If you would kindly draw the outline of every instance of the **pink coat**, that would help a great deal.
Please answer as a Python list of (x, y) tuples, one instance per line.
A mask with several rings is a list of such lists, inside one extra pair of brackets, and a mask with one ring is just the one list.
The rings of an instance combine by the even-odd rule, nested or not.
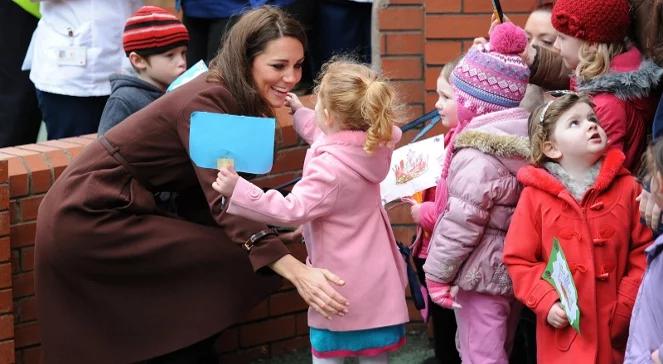
[(405, 297), (406, 276), (404, 262), (398, 250), (387, 214), (381, 203), (379, 184), (388, 173), (393, 147), (401, 136), (400, 130), (394, 126), (392, 144), (379, 148), (370, 155), (362, 150), (367, 133), (358, 131), (343, 131), (326, 135), (317, 128), (312, 109), (301, 108), (294, 114), (295, 126), (300, 136), (311, 145), (305, 159), (302, 178), (285, 197), (275, 190), (264, 192), (258, 187), (243, 179), (239, 180), (230, 201), (228, 213), (277, 225), (296, 226), (303, 224), (309, 264), (315, 267), (328, 269), (346, 281), (346, 285), (338, 288), (339, 293), (349, 300), (349, 314), (329, 320), (309, 308), (308, 321), (310, 327), (340, 331), (359, 330), (401, 324), (409, 320)]

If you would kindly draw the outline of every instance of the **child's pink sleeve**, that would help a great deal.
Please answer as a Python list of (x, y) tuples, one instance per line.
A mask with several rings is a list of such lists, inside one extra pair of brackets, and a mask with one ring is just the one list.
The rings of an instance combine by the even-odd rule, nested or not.
[(522, 192), (515, 210), (505, 239), (503, 261), (513, 282), (514, 293), (518, 300), (535, 312), (537, 316), (545, 318), (553, 304), (560, 299), (552, 285), (541, 278), (546, 266), (546, 262), (542, 256), (542, 244), (540, 215), (534, 194), (534, 190), (530, 187), (526, 187)]
[(305, 107), (301, 107), (293, 114), (294, 126), (296, 131), (301, 138), (309, 145), (313, 143), (322, 132), (318, 127), (315, 120), (315, 111), (309, 108)]
[(432, 232), (432, 231), (437, 220), (437, 213), (435, 207), (435, 201), (426, 201), (421, 204), (420, 209), (420, 221), (419, 225), (427, 232)]
[(231, 197), (227, 213), (240, 216), (269, 224), (288, 226), (298, 226), (330, 212), (335, 204), (339, 188), (336, 177), (330, 170), (329, 165), (337, 161), (326, 160), (330, 155), (322, 155), (311, 159), (307, 164), (305, 173), (301, 180), (293, 187), (291, 193), (284, 197), (281, 193), (275, 190), (264, 192), (258, 187), (242, 178), (239, 179)]

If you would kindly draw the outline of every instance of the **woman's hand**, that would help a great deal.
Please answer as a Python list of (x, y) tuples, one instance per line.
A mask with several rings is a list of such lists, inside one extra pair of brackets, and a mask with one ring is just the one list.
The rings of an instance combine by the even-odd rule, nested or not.
[(660, 355), (659, 354), (659, 350), (655, 350), (657, 351), (652, 352), (651, 356), (653, 364), (662, 364)]
[(291, 109), (291, 114), (294, 114), (299, 108), (303, 107), (303, 105), (296, 94), (289, 92), (286, 97), (285, 100), (285, 105)]
[(336, 291), (330, 283), (340, 286), (346, 284), (343, 280), (328, 270), (324, 269), (310, 267), (302, 263), (291, 255), (286, 255), (272, 264), (271, 268), (278, 274), (289, 280), (296, 288), (299, 294), (306, 303), (316, 311), (328, 319), (332, 319), (334, 315), (342, 316), (348, 312), (348, 301)]
[(639, 208), (641, 217), (645, 220), (646, 225), (652, 229), (653, 231), (657, 231), (660, 223), (661, 215), (661, 209), (656, 203), (654, 199), (652, 194), (643, 189), (640, 195), (636, 199), (636, 201), (639, 201)]
[(568, 319), (566, 314), (559, 301), (553, 305), (548, 313), (547, 318), (547, 322), (552, 326), (558, 329), (564, 328), (569, 325)]
[(216, 181), (212, 183), (212, 188), (218, 192), (222, 195), (226, 197), (231, 197), (236, 185), (239, 176), (232, 167), (230, 168), (224, 167), (219, 170)]

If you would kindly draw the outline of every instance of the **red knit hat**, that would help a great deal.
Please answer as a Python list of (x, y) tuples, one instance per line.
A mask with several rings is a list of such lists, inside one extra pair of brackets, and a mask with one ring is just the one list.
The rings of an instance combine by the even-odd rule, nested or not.
[(555, 29), (562, 33), (587, 41), (601, 43), (605, 43), (622, 42), (627, 33), (630, 21), (629, 12), (630, 8), (628, 0), (557, 0), (553, 6), (552, 15), (552, 23)]
[(133, 51), (137, 51), (144, 56), (162, 53), (179, 46), (187, 45), (189, 40), (189, 35), (186, 28), (177, 17), (162, 8), (155, 6), (143, 6), (134, 13), (126, 22), (123, 37), (123, 46), (127, 55)]

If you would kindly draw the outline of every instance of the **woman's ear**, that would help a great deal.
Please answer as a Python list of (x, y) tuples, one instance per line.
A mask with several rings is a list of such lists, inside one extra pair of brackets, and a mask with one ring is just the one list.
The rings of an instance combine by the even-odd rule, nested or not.
[(552, 160), (557, 160), (561, 158), (562, 157), (562, 153), (561, 152), (552, 141), (547, 141), (543, 143), (542, 147), (542, 151), (545, 156)]

